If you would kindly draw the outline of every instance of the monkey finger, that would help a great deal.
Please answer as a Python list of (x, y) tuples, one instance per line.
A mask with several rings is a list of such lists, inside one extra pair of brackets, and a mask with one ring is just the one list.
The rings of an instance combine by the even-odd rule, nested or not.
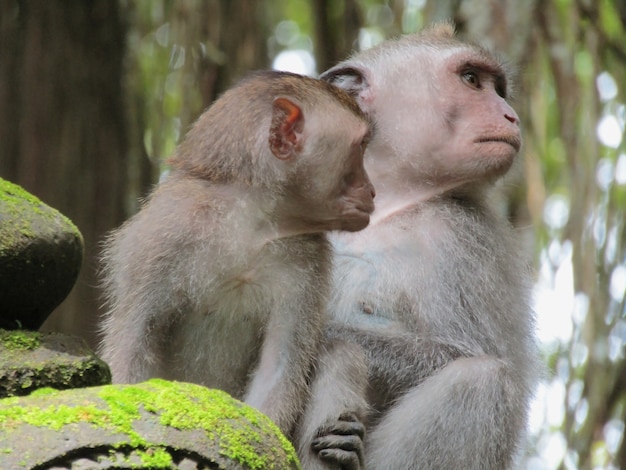
[(355, 412), (345, 412), (339, 416), (339, 420), (342, 421), (355, 422), (359, 422), (359, 420)]
[(353, 435), (324, 435), (313, 440), (311, 446), (313, 450), (321, 452), (328, 449), (336, 449), (354, 452), (354, 451), (359, 452), (363, 449), (363, 442), (360, 437)]
[(364, 424), (360, 421), (358, 419), (354, 413), (347, 413), (342, 415), (335, 421), (328, 423), (319, 429), (317, 433), (317, 437), (329, 435), (340, 435), (344, 436), (351, 435), (356, 435), (362, 439), (364, 438), (366, 429)]
[(361, 459), (356, 453), (337, 449), (326, 449), (319, 452), (319, 458), (323, 461), (337, 463), (342, 470), (361, 470)]
[(337, 421), (327, 428), (324, 433), (320, 433), (320, 435), (330, 435), (349, 436), (353, 435), (363, 439), (365, 435), (365, 427), (362, 423), (358, 422), (353, 422)]

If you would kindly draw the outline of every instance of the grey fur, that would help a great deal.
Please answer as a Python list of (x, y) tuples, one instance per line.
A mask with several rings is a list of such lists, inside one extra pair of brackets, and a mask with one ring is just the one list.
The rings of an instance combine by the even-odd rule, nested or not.
[[(370, 170), (383, 159), (392, 170), (399, 161), (413, 158), (407, 171), (397, 171), (398, 178), (409, 178), (413, 170), (432, 193), (411, 202), (409, 193), (398, 192), (398, 198), (412, 203), (370, 224), (364, 231), (354, 234), (332, 234), (331, 241), (335, 250), (333, 288), (329, 303), (333, 321), (326, 330), (326, 338), (361, 345), (368, 368), (368, 401), (373, 410), (353, 402), (343, 412), (353, 412), (368, 426), (365, 441), (365, 467), (371, 470), (394, 469), (423, 469), (502, 470), (514, 466), (525, 435), (529, 407), (540, 368), (534, 332), (530, 270), (522, 255), (523, 251), (509, 222), (492, 205), (492, 184), (508, 167), (497, 168), (491, 173), (440, 189), (438, 181), (445, 181), (445, 174), (422, 172), (423, 162), (430, 157), (421, 147), (400, 151), (404, 134), (397, 134), (397, 127), (381, 120), (387, 104), (377, 95), (385, 86), (408, 104), (390, 110), (399, 123), (408, 122), (415, 113), (428, 113), (436, 120), (441, 109), (410, 107), (408, 98), (420, 92), (425, 97), (440, 94), (440, 81), (430, 76), (442, 55), (451, 50), (471, 56), (475, 61), (487, 61), (490, 69), (504, 70), (487, 51), (455, 40), (449, 25), (424, 34), (388, 42), (351, 58), (323, 74), (322, 78), (350, 91), (373, 120), (377, 130), (366, 154), (366, 166), (380, 198), (393, 197), (394, 185), (378, 184), (377, 173)], [(304, 422), (300, 425), (300, 446), (304, 448), (327, 433), (325, 426)], [(307, 469), (343, 468), (336, 462), (313, 458)], [(341, 401), (341, 395), (330, 389), (319, 391), (325, 399), (313, 396), (312, 406), (321, 401)], [(328, 444), (331, 449), (348, 447), (347, 441)], [(327, 381), (328, 372), (321, 363), (319, 374)], [(512, 111), (503, 126), (510, 126)], [(481, 155), (475, 155), (479, 171)]]

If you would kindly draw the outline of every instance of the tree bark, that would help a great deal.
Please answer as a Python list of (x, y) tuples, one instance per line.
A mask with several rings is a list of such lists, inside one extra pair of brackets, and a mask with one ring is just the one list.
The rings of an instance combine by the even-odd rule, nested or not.
[(321, 73), (347, 57), (350, 53), (356, 50), (359, 31), (363, 23), (361, 11), (355, 0), (344, 0), (342, 9), (340, 3), (329, 0), (312, 0), (315, 30), (315, 51), (317, 70)]
[(99, 301), (95, 290), (98, 243), (103, 233), (122, 222), (125, 179), (126, 141), (122, 86), (125, 29), (117, 1), (102, 0), (66, 2), (54, 1), (4, 0), (0, 5), (0, 158), (0, 175), (19, 184), (72, 219), (82, 232), (85, 242), (85, 259), (80, 277), (71, 294), (46, 322), (44, 328), (82, 335), (93, 342)]

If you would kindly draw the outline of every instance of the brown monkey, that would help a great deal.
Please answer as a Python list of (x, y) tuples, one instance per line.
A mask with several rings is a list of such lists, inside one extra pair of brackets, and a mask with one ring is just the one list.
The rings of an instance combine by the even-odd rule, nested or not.
[[(455, 39), (452, 26), (443, 23), (421, 34), (390, 41), (353, 57), (324, 73), (322, 78), (350, 92), (373, 121), (377, 131), (366, 152), (365, 166), (377, 190), (377, 207), (366, 230), (352, 234), (336, 234), (330, 238), (335, 249), (334, 284), (329, 303), (334, 323), (327, 329), (327, 337), (351, 342), (362, 347), (368, 369), (368, 403), (358, 399), (362, 377), (358, 365), (353, 366), (354, 377), (347, 380), (345, 367), (341, 381), (356, 384), (348, 397), (341, 386), (314, 387), (312, 402), (298, 430), (298, 443), (304, 468), (383, 469), (503, 469), (511, 466), (521, 445), (538, 368), (538, 360), (530, 302), (530, 276), (515, 235), (507, 220), (493, 207), (490, 189), (509, 169), (522, 144), (518, 116), (508, 103), (509, 75), (502, 63), (484, 49)], [(318, 375), (329, 385), (330, 379), (332, 361), (322, 358)], [(357, 419), (368, 426), (363, 450)], [(323, 402), (346, 403), (342, 411), (318, 405)], [(368, 420), (367, 403), (373, 411)]]
[(350, 96), (328, 83), (287, 73), (267, 72), (251, 76), (224, 94), (200, 117), (170, 160), (171, 174), (153, 191), (140, 211), (107, 239), (104, 255), (104, 286), (110, 308), (102, 324), (103, 337), (101, 355), (111, 366), (114, 382), (136, 382), (155, 377), (193, 382), (224, 390), (265, 412), (288, 435), (306, 401), (308, 375), (321, 336), (330, 272), (331, 250), (323, 230), (360, 230), (366, 226), (373, 208), (374, 190), (361, 163), (369, 134), (369, 122)]

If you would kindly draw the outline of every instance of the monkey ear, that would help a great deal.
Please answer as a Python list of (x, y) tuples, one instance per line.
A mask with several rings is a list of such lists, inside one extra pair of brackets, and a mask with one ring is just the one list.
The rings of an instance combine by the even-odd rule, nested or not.
[(292, 101), (283, 97), (278, 97), (273, 102), (273, 109), (269, 137), (269, 145), (272, 152), (276, 157), (282, 160), (286, 160), (292, 157), (300, 150), (303, 138), (302, 133), (304, 126), (304, 116), (300, 107)]
[(350, 95), (359, 100), (364, 100), (369, 88), (369, 84), (365, 75), (361, 70), (353, 66), (345, 65), (339, 65), (328, 70), (321, 75), (319, 78), (347, 91)]

